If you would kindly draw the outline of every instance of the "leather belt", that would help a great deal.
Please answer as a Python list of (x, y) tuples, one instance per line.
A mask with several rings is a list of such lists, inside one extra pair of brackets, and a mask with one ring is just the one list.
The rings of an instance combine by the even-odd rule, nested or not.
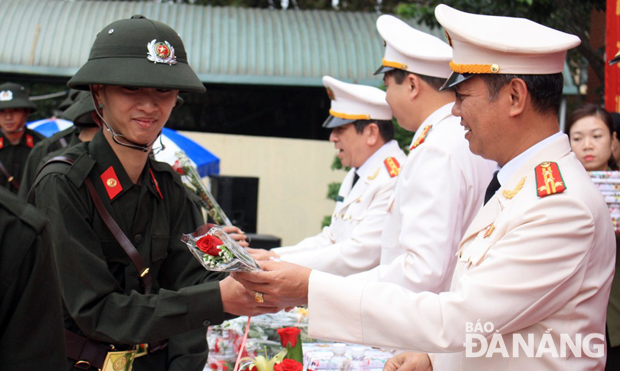
[(103, 368), (104, 362), (108, 352), (113, 349), (112, 346), (81, 336), (65, 329), (65, 342), (67, 354), (67, 357), (75, 361), (76, 361), (74, 367), (82, 370), (87, 370), (93, 367), (99, 369)]
[[(66, 329), (65, 330), (65, 341), (67, 356), (70, 359), (76, 361), (74, 368), (83, 370), (87, 370), (93, 367), (100, 369), (104, 367), (109, 353), (116, 350), (114, 345), (110, 345), (84, 337)], [(148, 344), (144, 344), (134, 347), (133, 352), (137, 349), (138, 351), (135, 355), (135, 359), (150, 353), (152, 354), (167, 348), (168, 344), (167, 339), (162, 341), (154, 342)]]

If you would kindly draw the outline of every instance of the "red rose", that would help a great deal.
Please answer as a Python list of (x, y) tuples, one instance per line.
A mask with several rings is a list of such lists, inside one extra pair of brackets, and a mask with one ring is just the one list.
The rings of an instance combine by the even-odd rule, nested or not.
[(274, 371), (302, 371), (303, 367), (301, 363), (291, 359), (284, 359), (283, 361), (278, 364), (274, 365)]
[(172, 165), (173, 170), (174, 170), (181, 175), (185, 175), (185, 173), (182, 166), (180, 165), (179, 160), (176, 160), (173, 166)]
[(222, 250), (217, 246), (223, 245), (223, 243), (220, 239), (216, 237), (211, 235), (207, 235), (198, 240), (196, 243), (197, 248), (203, 252), (209, 255), (214, 256), (219, 256), (219, 252)]
[(295, 327), (285, 327), (287, 328), (278, 329), (277, 332), (280, 337), (282, 347), (286, 347), (289, 342), (291, 348), (296, 347), (298, 337), (301, 332), (301, 330)]

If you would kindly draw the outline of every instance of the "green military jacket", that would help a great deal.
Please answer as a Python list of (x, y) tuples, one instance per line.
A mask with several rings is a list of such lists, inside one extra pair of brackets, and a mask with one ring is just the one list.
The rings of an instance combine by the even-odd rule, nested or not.
[[(30, 152), (35, 145), (45, 138), (44, 136), (32, 130), (25, 128), (24, 134), (22, 136), (20, 141), (17, 145), (13, 145), (5, 135), (0, 130), (0, 161), (8, 171), (9, 175), (14, 177), (18, 184), (21, 184), (22, 175), (26, 160)], [(18, 189), (8, 182), (8, 178), (4, 173), (0, 171), (0, 186), (8, 189), (17, 195)]]
[[(136, 359), (133, 370), (203, 370), (208, 350), (205, 338), (207, 325), (221, 323), (224, 319), (218, 280), (223, 279), (222, 275), (204, 270), (180, 240), (181, 234), (192, 232), (202, 223), (202, 217), (188, 197), (180, 178), (169, 165), (149, 159), (142, 174), (139, 186), (133, 183), (100, 130), (91, 142), (81, 143), (67, 150), (64, 155), (76, 159), (72, 166), (60, 163), (47, 165), (35, 182), (30, 197), (38, 208), (46, 211), (59, 245), (54, 251), (65, 307), (65, 328), (104, 343), (121, 344), (149, 343), (168, 339), (168, 349)], [(110, 232), (97, 212), (89, 196), (84, 180), (90, 178), (106, 208), (141, 255), (153, 278), (153, 294), (143, 295), (138, 273), (129, 258)], [(69, 370), (75, 362), (68, 362)]]
[(56, 155), (60, 154), (68, 148), (81, 142), (79, 138), (80, 128), (76, 126), (72, 126), (68, 128), (42, 140), (33, 147), (28, 156), (25, 163), (21, 179), (20, 188), (18, 194), (21, 198), (26, 199), (29, 191), (37, 175), (39, 168), (44, 162), (50, 154)]
[(51, 239), (45, 217), (36, 209), (5, 189), (0, 188), (0, 369), (17, 371), (46, 370), (61, 370), (66, 362), (65, 354), (62, 304), (52, 252)]

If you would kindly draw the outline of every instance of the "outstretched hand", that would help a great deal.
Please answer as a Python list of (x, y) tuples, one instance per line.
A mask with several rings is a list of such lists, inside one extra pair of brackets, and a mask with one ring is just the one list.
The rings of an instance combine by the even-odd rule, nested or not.
[(258, 272), (234, 272), (230, 275), (245, 287), (253, 296), (257, 292), (263, 293), (264, 304), (268, 304), (275, 307), (288, 308), (306, 304), (308, 300), (308, 286), (311, 269), (296, 265), (291, 263), (271, 261), (262, 261), (258, 263), (264, 271)]
[(267, 313), (275, 313), (285, 308), (283, 307), (279, 307), (271, 303), (260, 303), (256, 302), (253, 291), (251, 292), (247, 290), (238, 282), (229, 276), (220, 282), (220, 293), (224, 312), (240, 316), (244, 315), (249, 316), (254, 316)]

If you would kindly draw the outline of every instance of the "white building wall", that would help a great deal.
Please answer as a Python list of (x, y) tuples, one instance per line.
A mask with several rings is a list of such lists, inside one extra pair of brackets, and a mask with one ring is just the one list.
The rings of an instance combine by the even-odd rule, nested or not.
[(336, 153), (332, 143), (325, 141), (260, 137), (222, 134), (200, 133), (183, 131), (182, 133), (203, 146), (220, 158), (220, 176), (247, 176), (259, 178), (259, 191), (257, 233), (274, 235), (282, 238), (283, 245), (292, 245), (306, 237), (319, 233), (323, 217), (331, 214), (335, 205), (335, 201), (326, 199), (328, 183), (342, 181), (347, 172), (341, 170), (335, 171), (330, 168)]

